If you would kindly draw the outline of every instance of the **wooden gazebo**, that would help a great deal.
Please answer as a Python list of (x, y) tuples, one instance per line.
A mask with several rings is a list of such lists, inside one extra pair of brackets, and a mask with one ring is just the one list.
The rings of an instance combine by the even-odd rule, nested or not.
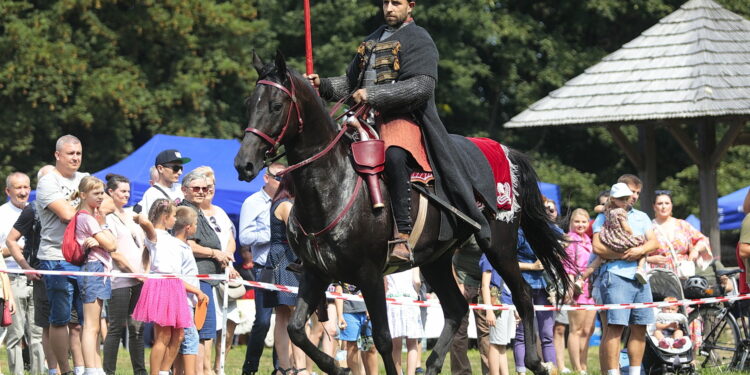
[[(510, 128), (575, 125), (605, 126), (621, 149), (636, 168), (644, 183), (641, 202), (650, 202), (653, 198), (657, 170), (655, 131), (657, 126), (664, 127), (675, 139), (699, 169), (701, 230), (710, 238), (714, 254), (718, 257), (720, 249), (717, 206), (716, 169), (727, 150), (745, 129), (750, 117), (750, 21), (723, 8), (712, 0), (691, 0), (624, 46), (510, 120), (504, 127)], [(637, 146), (631, 143), (621, 130), (621, 126), (637, 126), (639, 141)], [(729, 124), (728, 130), (717, 141), (717, 123)], [(644, 210), (651, 212), (650, 204), (643, 204)]]

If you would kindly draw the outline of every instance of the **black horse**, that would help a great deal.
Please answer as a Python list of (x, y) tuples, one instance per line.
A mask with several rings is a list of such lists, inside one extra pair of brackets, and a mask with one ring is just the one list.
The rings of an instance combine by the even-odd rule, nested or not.
[[(241, 179), (249, 181), (264, 167), (264, 160), (284, 144), (297, 195), (287, 229), (289, 244), (303, 261), (304, 267), (295, 311), (288, 327), (291, 340), (316, 362), (319, 368), (329, 374), (346, 374), (349, 370), (338, 367), (332, 358), (317, 349), (307, 338), (304, 328), (307, 320), (321, 301), (329, 284), (337, 280), (353, 284), (361, 289), (372, 321), (374, 341), (389, 375), (397, 374), (391, 354), (392, 344), (388, 326), (383, 278), (387, 260), (387, 242), (393, 235), (393, 220), (390, 206), (375, 211), (371, 206), (367, 189), (352, 166), (350, 151), (351, 140), (328, 113), (326, 105), (305, 78), (287, 68), (283, 56), (277, 54), (275, 63), (265, 65), (256, 55), (253, 63), (259, 75), (257, 86), (248, 101), (249, 124), (234, 162)], [(522, 210), (510, 222), (490, 220), (492, 239), (482, 249), (494, 267), (510, 287), (515, 305), (523, 321), (526, 340), (526, 367), (537, 374), (547, 374), (549, 366), (543, 365), (537, 353), (533, 324), (533, 308), (529, 287), (521, 276), (516, 255), (517, 232), (520, 224), (535, 252), (554, 281), (563, 274), (564, 249), (545, 212), (535, 173), (526, 157), (515, 151), (510, 151), (509, 158), (516, 167), (517, 195)], [(445, 319), (444, 328), (427, 362), (427, 374), (439, 374), (453, 336), (469, 309), (452, 276), (451, 260), (454, 249), (473, 234), (473, 228), (460, 222), (454, 229), (455, 239), (439, 242), (440, 208), (430, 204), (424, 231), (413, 250), (414, 262), (439, 298)], [(386, 202), (388, 202), (387, 189), (381, 187)], [(567, 288), (567, 279), (563, 277), (560, 281)], [(415, 192), (411, 202), (419, 201)]]

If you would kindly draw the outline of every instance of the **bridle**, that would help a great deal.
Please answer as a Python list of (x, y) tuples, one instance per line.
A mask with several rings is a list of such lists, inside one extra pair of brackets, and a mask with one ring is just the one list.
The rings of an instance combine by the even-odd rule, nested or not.
[(287, 76), (291, 85), (291, 91), (281, 84), (279, 83), (268, 80), (259, 80), (255, 85), (267, 85), (281, 90), (291, 98), (291, 104), (288, 110), (285, 124), (280, 133), (275, 139), (256, 128), (248, 126), (245, 130), (245, 132), (253, 133), (271, 145), (271, 149), (266, 152), (266, 158), (274, 157), (280, 147), (290, 125), (292, 120), (292, 111), (296, 110), (298, 125), (297, 133), (301, 134), (304, 128), (304, 124), (296, 94), (296, 89), (293, 78), (287, 72)]
[[(292, 117), (292, 110), (295, 109), (297, 114), (297, 120), (299, 124), (297, 134), (301, 134), (304, 128), (304, 124), (296, 94), (296, 89), (294, 81), (289, 73), (286, 73), (291, 85), (291, 91), (281, 84), (267, 80), (259, 80), (255, 85), (267, 85), (281, 90), (291, 98), (292, 103), (289, 107), (285, 124), (280, 133), (275, 139), (268, 135), (262, 131), (252, 127), (247, 127), (244, 131), (258, 136), (266, 142), (272, 146), (266, 153), (265, 160), (274, 160), (278, 158), (276, 155), (280, 147), (290, 125)], [(349, 129), (349, 124), (344, 124), (331, 142), (322, 150), (311, 157), (288, 167), (281, 171), (277, 172), (276, 176), (281, 176), (294, 170), (304, 166), (320, 158), (329, 152), (339, 141)], [(351, 107), (349, 112), (355, 116), (359, 116), (366, 112), (369, 107), (362, 104), (358, 104)], [(350, 98), (352, 94), (340, 100), (333, 108), (331, 115), (336, 112), (340, 105)]]
[[(303, 121), (296, 94), (293, 77), (286, 73), (291, 83), (291, 90), (276, 82), (265, 80), (259, 80), (256, 85), (267, 85), (281, 90), (291, 98), (292, 103), (287, 114), (286, 122), (280, 133), (275, 139), (263, 132), (253, 127), (247, 127), (244, 131), (257, 135), (272, 146), (266, 153), (266, 158), (273, 158), (278, 150), (291, 123), (293, 108), (296, 112), (299, 124), (297, 133), (301, 134), (303, 130)], [(316, 232), (309, 232), (305, 230), (296, 215), (292, 215), (292, 220), (302, 233), (312, 244), (318, 256), (320, 256), (318, 238), (334, 228), (350, 210), (359, 194), (363, 184), (363, 178), (357, 174), (357, 179), (354, 190), (343, 210), (327, 225), (322, 229)], [(309, 164), (330, 152), (350, 128), (350, 124), (344, 123), (340, 130), (330, 143), (322, 150), (309, 158), (288, 167), (276, 173), (278, 177)], [(362, 104), (358, 104), (350, 108), (350, 113), (358, 117), (367, 111), (369, 107)], [(342, 99), (333, 107), (332, 114), (347, 100), (352, 96), (350, 95)]]

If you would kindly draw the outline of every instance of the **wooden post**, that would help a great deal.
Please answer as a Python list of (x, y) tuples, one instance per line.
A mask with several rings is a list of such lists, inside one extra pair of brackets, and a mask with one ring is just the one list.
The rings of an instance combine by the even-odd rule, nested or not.
[(638, 174), (643, 180), (643, 185), (640, 197), (640, 210), (645, 212), (649, 217), (654, 218), (653, 206), (654, 192), (656, 188), (657, 176), (655, 130), (653, 124), (647, 125), (637, 125), (639, 141), (642, 154), (642, 162), (638, 169)]
[(716, 144), (716, 133), (715, 124), (710, 119), (705, 122), (696, 124), (697, 128), (698, 144), (700, 163), (698, 164), (699, 172), (700, 202), (700, 209), (701, 231), (709, 238), (714, 257), (721, 257), (720, 238), (718, 224), (718, 201), (716, 165), (713, 165), (712, 161)]

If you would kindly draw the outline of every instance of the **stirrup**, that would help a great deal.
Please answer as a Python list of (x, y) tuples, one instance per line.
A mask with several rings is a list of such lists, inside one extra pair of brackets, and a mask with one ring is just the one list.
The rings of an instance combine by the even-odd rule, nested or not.
[[(413, 253), (408, 243), (408, 238), (395, 238), (395, 239), (388, 241), (388, 250), (390, 255), (389, 258), (389, 263), (413, 263)], [(406, 254), (399, 254), (395, 253), (395, 249), (398, 244), (403, 244), (406, 248), (408, 252), (408, 258), (406, 258)]]

